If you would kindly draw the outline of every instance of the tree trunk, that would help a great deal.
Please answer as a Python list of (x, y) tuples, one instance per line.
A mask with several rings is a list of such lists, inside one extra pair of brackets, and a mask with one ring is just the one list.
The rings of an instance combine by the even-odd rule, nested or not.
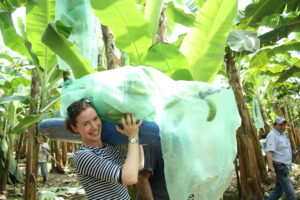
[(107, 69), (112, 69), (119, 68), (121, 65), (121, 55), (120, 50), (116, 48), (112, 32), (107, 26), (101, 25), (102, 32), (104, 44), (105, 45), (107, 64)]
[(29, 136), (28, 131), (25, 131), (24, 134), (24, 136), (21, 149), (20, 157), (21, 159), (26, 158), (27, 150), (27, 144), (28, 134)]
[(296, 105), (294, 103), (292, 104), (288, 104), (287, 107), (288, 114), (290, 117), (290, 122), (292, 131), (294, 135), (296, 148), (300, 146), (300, 137), (295, 127), (298, 127), (296, 126), (295, 125), (295, 120), (296, 122), (295, 118), (294, 113), (296, 113), (294, 109), (294, 106), (292, 105)]
[(159, 22), (156, 38), (156, 43), (161, 42), (167, 42), (167, 27), (166, 12), (166, 8), (165, 5), (162, 9), (160, 17)]
[(241, 199), (246, 200), (258, 200), (263, 199), (263, 190), (261, 186), (261, 177), (267, 179), (267, 173), (260, 146), (258, 141), (256, 129), (252, 121), (249, 113), (247, 109), (245, 101), (243, 96), (243, 92), (237, 72), (234, 59), (228, 52), (225, 57), (227, 72), (229, 76), (229, 83), (233, 89), (239, 112), (242, 119), (242, 125), (237, 131), (238, 154), (239, 160), (241, 183)]
[(293, 121), (291, 107), (290, 109), (289, 105), (286, 105), (286, 107), (288, 119), (285, 120), (288, 120), (289, 124), (288, 125), (289, 127), (288, 131), (290, 138), (291, 139), (292, 139), (291, 143), (292, 145), (292, 149), (293, 151), (296, 150), (299, 145), (298, 136), (295, 131), (295, 127)]
[(273, 103), (273, 107), (278, 117), (279, 116), (284, 116), (284, 115), (280, 107), (280, 106), (279, 102), (275, 102), (277, 103)]
[(283, 116), (286, 120), (288, 125), (287, 134), (289, 138), (291, 144), (292, 150), (295, 150), (297, 148), (295, 140), (295, 135), (293, 129), (293, 124), (292, 124), (290, 119), (289, 118), (289, 114), (287, 112), (286, 108), (282, 106), (281, 106), (279, 102), (277, 102), (274, 104), (274, 108), (276, 112), (277, 116)]
[(60, 174), (63, 174), (64, 172), (63, 164), (62, 159), (62, 155), (60, 147), (61, 146), (59, 141), (53, 141), (54, 147), (55, 158), (57, 162), (56, 164), (55, 171)]
[(260, 137), (262, 134), (266, 135), (270, 132), (271, 128), (268, 123), (268, 118), (266, 112), (262, 103), (259, 98), (258, 101), (259, 106), (262, 116), (264, 123), (264, 128), (261, 128), (261, 132)]
[(22, 146), (23, 141), (25, 132), (22, 132), (20, 136), (16, 142), (15, 149), (16, 154), (15, 157), (17, 161), (21, 158)]
[[(8, 179), (9, 160), (10, 150), (8, 149), (6, 153), (6, 159), (2, 158), (1, 157), (0, 164), (0, 171), (3, 173), (0, 173), (0, 196), (1, 198), (5, 198), (6, 196), (6, 187)], [(9, 144), (8, 141), (7, 143), (4, 136), (2, 143), (6, 143)], [(4, 161), (4, 163), (1, 162)], [(1, 146), (1, 142), (0, 144)]]
[[(38, 153), (39, 148), (38, 133), (37, 126), (38, 125), (34, 124), (29, 127), (27, 144), (28, 152), (27, 150), (26, 163), (26, 173), (25, 194), (24, 199), (27, 200), (36, 200), (37, 178)], [(32, 72), (31, 92), (31, 96), (35, 103), (31, 103), (30, 108), (30, 115), (36, 115), (37, 113), (37, 105), (39, 94), (39, 81), (38, 77), (36, 73), (36, 69), (33, 69)]]
[(62, 162), (64, 167), (67, 166), (68, 162), (67, 155), (67, 142), (62, 142)]
[[(54, 141), (50, 141), (51, 156), (54, 158), (55, 157), (54, 152)], [(55, 168), (55, 162), (51, 157), (51, 168), (50, 172), (55, 172), (56, 171)]]
[(72, 152), (74, 153), (75, 152), (77, 148), (77, 144), (73, 143), (72, 146)]

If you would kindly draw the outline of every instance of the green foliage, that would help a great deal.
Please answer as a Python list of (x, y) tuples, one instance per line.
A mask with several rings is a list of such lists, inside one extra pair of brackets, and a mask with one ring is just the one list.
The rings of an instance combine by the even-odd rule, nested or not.
[(156, 40), (156, 36), (159, 22), (160, 14), (161, 13), (164, 2), (164, 0), (146, 0), (145, 14), (145, 18), (149, 21), (149, 25), (152, 41), (153, 45), (154, 44)]
[(6, 46), (24, 56), (30, 57), (30, 55), (28, 52), (23, 39), (22, 38), (22, 37), (17, 34), (12, 20), (11, 15), (9, 12), (7, 12), (3, 11), (5, 12), (0, 12), (0, 28), (2, 35), (3, 40)]
[(42, 192), (41, 193), (40, 200), (55, 200), (57, 197), (55, 193), (50, 191), (44, 191)]
[(285, 54), (289, 51), (298, 51), (300, 48), (300, 41), (291, 41), (293, 42), (288, 42), (284, 44), (278, 46), (272, 47), (264, 48), (260, 50), (254, 55), (250, 61), (250, 66), (253, 67), (259, 67), (263, 66), (267, 64), (271, 64), (270, 59), (277, 54)]
[(287, 4), (287, 10), (286, 8), (287, 12), (299, 11), (300, 9), (300, 1), (296, 0), (289, 0)]
[(3, 168), (4, 170), (4, 165), (8, 155), (9, 157), (9, 168), (8, 170), (11, 181), (12, 180), (15, 182), (22, 182), (24, 181), (24, 177), (22, 172), (18, 166), (15, 160), (12, 155), (9, 154), (9, 155), (6, 153), (8, 153), (9, 149), (8, 145), (5, 139), (0, 139), (0, 156), (1, 154), (0, 161), (0, 165), (3, 165), (0, 167), (0, 174), (1, 174), (5, 173), (1, 171)]
[(232, 31), (229, 35), (227, 39), (227, 42), (230, 48), (233, 50), (238, 52), (245, 51), (253, 52), (259, 49), (260, 47), (260, 42), (258, 38), (257, 37), (257, 32), (253, 31), (249, 31), (237, 30), (236, 31)]
[(44, 112), (56, 104), (60, 99), (60, 95), (58, 95), (48, 100), (45, 104), (45, 106), (41, 107), (40, 112)]
[[(300, 71), (300, 67), (296, 67), (296, 65), (295, 65), (291, 67), (286, 69), (287, 70), (283, 70), (281, 74), (280, 75), (280, 76), (276, 82), (279, 83), (281, 83), (285, 81), (292, 76), (297, 74), (298, 72), (298, 75)], [(300, 61), (297, 62), (300, 63)], [(300, 78), (300, 76), (297, 77)]]
[(153, 45), (148, 51), (144, 61), (143, 60), (144, 65), (150, 66), (157, 69), (171, 77), (175, 79), (176, 80), (192, 80), (192, 77), (190, 71), (189, 73), (188, 63), (187, 59), (182, 55), (176, 47), (170, 44), (164, 43), (159, 43), (154, 45)]
[(208, 82), (212, 82), (220, 67), (223, 62), (224, 54), (224, 45), (237, 13), (237, 1), (233, 0), (229, 1), (221, 0), (217, 0), (213, 1), (206, 1), (206, 2), (197, 16), (194, 24), (194, 28), (187, 34), (182, 43), (180, 50), (188, 59), (191, 70), (193, 76), (193, 80)]
[(40, 193), (41, 193), (40, 200), (52, 200), (57, 199), (58, 196), (61, 196), (67, 199), (70, 198), (70, 194), (74, 194), (81, 195), (85, 194), (84, 189), (83, 191), (82, 187), (50, 187), (46, 188), (43, 188)]
[(25, 2), (25, 0), (3, 0), (1, 1), (0, 2), (0, 10), (6, 10), (10, 12), (11, 13), (17, 9), (17, 8), (22, 6)]
[(26, 99), (27, 98), (29, 97), (27, 96), (18, 96), (13, 95), (9, 96), (4, 96), (0, 97), (0, 104), (6, 103), (14, 101), (22, 101)]
[(42, 114), (40, 115), (35, 115), (27, 116), (20, 120), (19, 119), (19, 123), (14, 128), (12, 131), (13, 134), (20, 134), (20, 133), (25, 131), (29, 126), (35, 123), (37, 123), (47, 118), (49, 118), (49, 115), (47, 114)]
[(259, 36), (262, 46), (273, 44), (275, 44), (276, 41), (280, 40), (280, 39), (288, 36), (291, 32), (300, 27), (300, 16), (293, 16), (292, 18), (288, 18), (288, 20), (285, 20), (284, 24), (283, 24), (275, 29), (264, 34)]
[(169, 24), (169, 20), (171, 20), (176, 23), (179, 24), (183, 25), (187, 27), (193, 27), (193, 24), (195, 20), (195, 14), (188, 14), (186, 13), (181, 9), (175, 7), (173, 2), (170, 2), (166, 4), (167, 8), (166, 13), (167, 11), (168, 22)]
[[(44, 32), (44, 33), (42, 37), (42, 42), (48, 46), (51, 49), (71, 67), (73, 71), (75, 78), (79, 78), (83, 76), (94, 72), (94, 71), (90, 66), (89, 62), (84, 58), (80, 56), (77, 52), (76, 46), (67, 40), (64, 36), (65, 35), (68, 35), (68, 33), (71, 29), (68, 27), (64, 25), (60, 21), (56, 21), (49, 24)], [(63, 34), (60, 33), (64, 33), (64, 35)]]
[(207, 0), (195, 0), (197, 1), (189, 0), (174, 0), (173, 2), (180, 6), (182, 9), (186, 9), (186, 8), (192, 13), (197, 13), (200, 7), (201, 8), (203, 6), (206, 1)]
[(132, 0), (91, 0), (91, 4), (94, 10), (95, 15), (99, 17), (101, 23), (109, 27), (113, 32), (117, 47), (123, 50), (129, 54), (130, 58), (130, 63), (134, 65), (141, 65), (142, 63), (143, 56), (152, 43), (152, 38), (150, 34), (149, 26), (149, 22), (143, 17), (137, 8), (135, 2)]
[(281, 14), (286, 6), (287, 2), (293, 2), (296, 0), (280, 0), (282, 1), (274, 0), (261, 0), (257, 3), (253, 3), (247, 6), (245, 12), (245, 18), (241, 20), (241, 21), (240, 29), (245, 29), (248, 27), (257, 27), (259, 22), (260, 22), (265, 18), (263, 17), (269, 16), (275, 14)]
[[(278, 99), (281, 99), (286, 96), (290, 96), (294, 98), (299, 94), (299, 89), (300, 85), (299, 81), (288, 81), (290, 82), (285, 82), (277, 84), (274, 87), (275, 93)], [(299, 99), (299, 95), (297, 98)]]
[(4, 58), (6, 60), (11, 63), (13, 62), (13, 57), (5, 53), (0, 53), (0, 58)]
[(41, 1), (28, 0), (26, 7), (26, 35), (32, 46), (32, 50), (38, 58), (40, 66), (47, 70), (56, 63), (56, 58), (54, 53), (46, 46), (41, 42), (41, 37), (44, 31), (48, 24), (55, 19), (55, 0), (39, 0)]

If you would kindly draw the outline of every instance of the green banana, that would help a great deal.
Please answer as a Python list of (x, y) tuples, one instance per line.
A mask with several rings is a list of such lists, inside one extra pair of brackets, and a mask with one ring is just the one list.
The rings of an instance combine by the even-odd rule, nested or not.
[(212, 121), (215, 117), (216, 115), (217, 110), (216, 105), (214, 101), (210, 99), (204, 99), (206, 102), (209, 108), (209, 113), (207, 119), (208, 122)]

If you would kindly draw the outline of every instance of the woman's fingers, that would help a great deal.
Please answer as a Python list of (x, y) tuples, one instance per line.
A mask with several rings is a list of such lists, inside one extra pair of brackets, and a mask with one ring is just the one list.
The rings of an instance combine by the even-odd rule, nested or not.
[(123, 128), (122, 130), (119, 126), (115, 125), (116, 130), (121, 133), (124, 134), (125, 133)]
[(124, 116), (121, 117), (121, 123), (123, 126), (123, 128), (127, 127), (126, 128), (137, 126), (140, 127), (142, 123), (142, 120), (139, 120), (138, 124), (137, 121), (134, 115), (130, 113), (126, 113), (126, 121)]
[(132, 117), (130, 113), (128, 113), (126, 114), (127, 118), (127, 122), (129, 126), (130, 125), (132, 124), (132, 118), (131, 120)]
[(126, 126), (126, 122), (124, 118), (124, 116), (122, 116), (121, 119), (121, 123), (123, 126), (124, 128)]
[(141, 126), (143, 121), (141, 120), (139, 120), (138, 124), (137, 124), (139, 128)]
[(136, 119), (134, 115), (133, 114), (129, 114), (131, 115), (132, 123), (134, 125), (136, 125)]

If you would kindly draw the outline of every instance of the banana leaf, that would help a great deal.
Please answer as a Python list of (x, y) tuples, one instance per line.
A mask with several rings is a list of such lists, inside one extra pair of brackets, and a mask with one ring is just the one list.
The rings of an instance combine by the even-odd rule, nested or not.
[(30, 57), (30, 54), (29, 54), (25, 45), (24, 41), (20, 35), (18, 35), (14, 27), (13, 22), (11, 16), (8, 12), (0, 12), (0, 28), (2, 35), (3, 40), (6, 46), (10, 48), (12, 50), (19, 53), (20, 54), (27, 57)]
[[(24, 178), (23, 173), (18, 166), (17, 163), (13, 157), (13, 155), (10, 155), (9, 158), (9, 167), (8, 171), (10, 176), (10, 179), (12, 179), (22, 183), (23, 181), (24, 183)], [(4, 155), (0, 157), (0, 165), (2, 165), (2, 167), (0, 167), (0, 170), (3, 169), (4, 169), (4, 165), (5, 161), (7, 158), (8, 145), (6, 141), (4, 139), (0, 139), (0, 155)], [(2, 173), (4, 172), (0, 171), (0, 174), (4, 174)]]
[(229, 35), (227, 39), (227, 42), (231, 49), (238, 52), (245, 51), (253, 52), (258, 50), (260, 47), (260, 42), (258, 38), (257, 37), (257, 32), (253, 31), (249, 31), (237, 30), (236, 31), (232, 31)]
[(274, 44), (274, 43), (282, 38), (287, 37), (291, 32), (300, 27), (300, 16), (298, 16), (288, 21), (286, 24), (274, 29), (274, 30), (268, 32), (264, 34), (259, 36), (262, 46), (271, 45), (269, 44)]
[(28, 128), (29, 126), (33, 124), (41, 121), (49, 117), (49, 114), (39, 114), (41, 115), (37, 115), (27, 116), (20, 120), (19, 119), (19, 123), (13, 128), (12, 133), (14, 134), (18, 134), (22, 132)]
[(175, 7), (173, 2), (169, 2), (170, 3), (166, 4), (167, 6), (167, 11), (168, 23), (170, 19), (179, 24), (183, 25), (187, 27), (193, 27), (193, 24), (195, 20), (195, 14), (189, 14), (184, 12), (184, 10)]
[(156, 40), (156, 36), (159, 22), (159, 19), (161, 14), (162, 8), (164, 4), (164, 0), (146, 0), (145, 14), (144, 14), (146, 19), (149, 21), (149, 25), (152, 41), (153, 45), (154, 44)]
[(38, 57), (39, 65), (48, 71), (48, 68), (52, 67), (56, 63), (56, 59), (55, 55), (46, 45), (41, 42), (41, 36), (49, 23), (55, 19), (55, 0), (28, 0), (26, 7), (26, 35), (32, 46), (32, 50), (37, 57)]
[(257, 27), (259, 22), (263, 20), (265, 16), (269, 16), (275, 14), (281, 14), (283, 11), (288, 1), (292, 1), (290, 0), (279, 0), (281, 1), (275, 0), (261, 0), (261, 1), (253, 3), (247, 6), (245, 12), (245, 18), (240, 21), (240, 25), (239, 28), (241, 29), (245, 29), (248, 27)]
[(174, 4), (178, 5), (175, 7), (180, 7), (184, 10), (188, 10), (191, 14), (192, 13), (196, 14), (198, 12), (199, 8), (201, 8), (204, 4), (207, 1), (205, 0), (195, 0), (197, 1), (191, 0), (173, 0)]
[(152, 42), (149, 27), (149, 23), (142, 15), (137, 8), (135, 2), (132, 0), (91, 0), (91, 4), (94, 10), (95, 15), (99, 17), (101, 23), (109, 27), (113, 32), (117, 47), (122, 50), (129, 54), (130, 58), (130, 65), (141, 65), (143, 57), (147, 50), (151, 46)]
[(259, 51), (251, 58), (250, 63), (250, 67), (258, 67), (263, 66), (267, 64), (270, 64), (270, 59), (271, 57), (276, 55), (277, 54), (285, 54), (289, 51), (299, 51), (300, 47), (300, 41), (291, 41), (293, 42), (288, 42), (282, 45), (262, 49)]
[(17, 96), (13, 95), (7, 96), (3, 95), (5, 96), (0, 97), (0, 104), (1, 104), (13, 101), (22, 101), (28, 98), (27, 96)]
[(143, 62), (145, 65), (150, 66), (157, 69), (176, 80), (192, 80), (192, 77), (188, 67), (188, 62), (187, 60), (174, 45), (169, 44), (165, 43), (160, 43), (153, 45), (148, 51)]
[(65, 36), (68, 36), (70, 31), (70, 27), (65, 26), (62, 22), (58, 21), (54, 22), (51, 22), (47, 27), (43, 34), (42, 38), (42, 42), (45, 44), (71, 67), (75, 78), (79, 78), (85, 75), (95, 72), (90, 66), (89, 61), (79, 55), (77, 51), (76, 46), (67, 40)]
[(282, 83), (286, 81), (289, 78), (300, 72), (300, 61), (299, 61), (296, 63), (291, 67), (285, 70), (281, 73), (279, 78), (278, 78), (276, 82), (278, 83)]
[(187, 58), (189, 62), (191, 72), (194, 80), (208, 82), (212, 82), (218, 71), (220, 67), (223, 62), (224, 54), (225, 43), (230, 30), (232, 26), (237, 13), (237, 0), (215, 0), (213, 1), (206, 1), (204, 5), (197, 16), (194, 24), (194, 28), (190, 31), (184, 39), (180, 48), (180, 50)]

